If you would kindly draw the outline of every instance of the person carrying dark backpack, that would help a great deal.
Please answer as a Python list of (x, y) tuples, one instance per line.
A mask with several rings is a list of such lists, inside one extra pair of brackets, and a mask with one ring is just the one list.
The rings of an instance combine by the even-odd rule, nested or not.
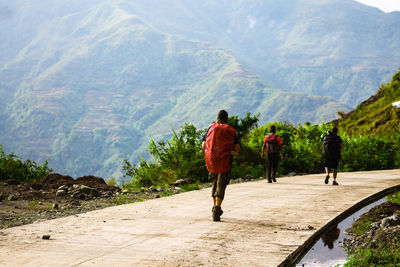
[(267, 155), (266, 158), (266, 175), (268, 179), (268, 183), (276, 182), (276, 176), (279, 160), (283, 158), (282, 150), (282, 146), (283, 142), (279, 136), (275, 134), (276, 128), (273, 124), (270, 128), (270, 133), (264, 139), (261, 156), (263, 159), (265, 151)]
[(324, 139), (323, 142), (323, 157), (325, 161), (324, 165), (326, 174), (325, 180), (325, 184), (329, 184), (330, 173), (333, 169), (333, 185), (338, 185), (337, 180), (336, 182), (338, 168), (339, 166), (339, 161), (341, 157), (341, 150), (343, 147), (343, 143), (341, 137), (337, 135), (338, 131), (338, 127), (333, 127), (332, 129)]

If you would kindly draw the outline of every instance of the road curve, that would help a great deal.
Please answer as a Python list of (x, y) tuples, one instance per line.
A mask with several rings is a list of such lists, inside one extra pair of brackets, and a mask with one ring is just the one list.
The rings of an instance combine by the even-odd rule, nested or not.
[[(379, 171), (343, 173), (339, 173), (339, 186), (325, 185), (323, 174), (279, 178), (277, 183), (269, 184), (265, 180), (229, 185), (223, 205), (224, 212), (221, 222), (213, 222), (211, 218), (211, 205), (210, 188), (153, 200), (108, 208), (77, 215), (12, 228), (0, 231), (0, 266), (277, 266), (318, 229), (348, 208), (363, 199), (386, 188), (400, 184), (400, 169)], [(41, 239), (46, 233), (51, 236), (49, 240)]]

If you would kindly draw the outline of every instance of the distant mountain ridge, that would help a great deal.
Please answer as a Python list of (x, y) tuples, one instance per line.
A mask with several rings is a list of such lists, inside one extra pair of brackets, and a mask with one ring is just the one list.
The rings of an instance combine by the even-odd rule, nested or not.
[[(218, 1), (207, 0), (198, 2), (185, 0), (183, 5), (178, 1), (172, 1), (159, 5), (165, 5), (155, 10), (155, 16), (134, 4), (127, 6), (138, 14), (161, 30), (209, 42), (218, 45), (231, 53), (243, 63), (257, 73), (273, 87), (322, 96), (330, 96), (343, 102), (354, 106), (372, 95), (381, 84), (388, 81), (397, 70), (400, 57), (400, 32), (396, 29), (400, 28), (400, 12), (385, 13), (376, 8), (370, 7), (351, 0), (336, 0), (314, 1), (306, 0), (270, 1)], [(168, 17), (162, 14), (159, 10), (167, 10)], [(177, 26), (176, 19), (183, 22)], [(197, 15), (193, 15), (195, 10)]]
[[(293, 26), (297, 17), (291, 15), (316, 5), (318, 10), (332, 10), (328, 5), (341, 4), (365, 8), (349, 0), (326, 1), (327, 7), (318, 1), (290, 1), (279, 4), (275, 1), (182, 1), (161, 2), (150, 0), (108, 2), (103, 0), (73, 1), (0, 1), (0, 37), (0, 120), (0, 142), (7, 150), (39, 162), (50, 156), (50, 166), (57, 171), (74, 176), (92, 174), (103, 177), (119, 176), (123, 159), (136, 160), (139, 153), (145, 153), (149, 137), (164, 138), (186, 121), (190, 121), (200, 128), (207, 127), (222, 107), (232, 115), (244, 116), (247, 112), (261, 113), (260, 122), (286, 120), (293, 123), (310, 121), (315, 123), (334, 119), (338, 110), (351, 111), (351, 106), (337, 100), (354, 95), (365, 95), (369, 88), (385, 79), (398, 58), (396, 35), (389, 31), (392, 55), (388, 49), (383, 56), (372, 49), (359, 56), (360, 60), (350, 60), (333, 67), (329, 66), (347, 57), (348, 50), (342, 49), (324, 55), (322, 46), (314, 51), (312, 47), (319, 39), (318, 35), (311, 39), (313, 26), (308, 26), (304, 34), (298, 33), (300, 39), (296, 42)], [(366, 87), (366, 91), (350, 89), (342, 94), (348, 80), (354, 75), (358, 88)], [(303, 17), (312, 22), (317, 11), (307, 11)], [(397, 23), (398, 14), (387, 20), (390, 28)], [(386, 64), (388, 54), (392, 56), (390, 64)], [(368, 8), (373, 19), (376, 11)], [(310, 44), (298, 45), (308, 39)], [(359, 61), (369, 61), (360, 67)], [(372, 69), (365, 73), (364, 66)]]

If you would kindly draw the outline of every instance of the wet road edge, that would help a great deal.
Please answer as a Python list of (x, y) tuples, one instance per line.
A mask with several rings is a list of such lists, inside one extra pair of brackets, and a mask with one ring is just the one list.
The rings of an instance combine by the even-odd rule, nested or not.
[(343, 212), (337, 216), (325, 225), (318, 230), (311, 236), (300, 246), (286, 258), (283, 262), (278, 265), (278, 267), (288, 267), (295, 266), (305, 255), (320, 238), (323, 233), (349, 216), (366, 206), (374, 202), (395, 192), (400, 190), (400, 183), (399, 185), (393, 186), (380, 191), (360, 201)]

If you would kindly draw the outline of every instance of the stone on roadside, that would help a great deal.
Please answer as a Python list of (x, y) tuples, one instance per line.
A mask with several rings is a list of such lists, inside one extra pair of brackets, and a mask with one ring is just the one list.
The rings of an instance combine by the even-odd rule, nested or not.
[(18, 197), (16, 195), (12, 194), (10, 194), (7, 198), (8, 201), (14, 201), (18, 200)]
[(195, 181), (191, 178), (190, 177), (183, 179), (179, 179), (172, 183), (173, 186), (181, 186), (194, 183)]
[(56, 196), (63, 197), (67, 196), (67, 192), (64, 190), (57, 190), (56, 195)]
[(244, 178), (244, 180), (253, 180), (254, 178), (252, 175), (248, 174), (246, 174)]
[(232, 179), (230, 180), (230, 184), (233, 184), (240, 183), (244, 182), (244, 179), (240, 177), (241, 178), (236, 179)]
[(395, 212), (392, 216), (386, 217), (382, 219), (380, 223), (381, 227), (387, 227), (397, 225), (400, 223), (400, 218), (399, 214)]
[(176, 194), (180, 193), (182, 190), (180, 187), (174, 187), (173, 193), (174, 192)]
[(85, 199), (85, 195), (80, 191), (74, 191), (70, 196), (75, 199), (85, 200), (83, 199)]
[(68, 191), (68, 186), (64, 185), (62, 185), (58, 187), (57, 190), (61, 190)]
[(100, 195), (98, 191), (94, 188), (84, 185), (82, 185), (81, 188), (82, 192), (87, 195), (98, 196)]
[(291, 176), (296, 176), (296, 173), (295, 172), (291, 172), (286, 176), (293, 177)]
[(113, 192), (109, 191), (105, 191), (107, 192), (103, 192), (102, 191), (101, 196), (106, 198), (111, 197), (113, 196)]
[(84, 185), (74, 185), (74, 189), (69, 193), (71, 193), (71, 197), (77, 199), (86, 199), (86, 200), (101, 196), (99, 192), (97, 189)]

